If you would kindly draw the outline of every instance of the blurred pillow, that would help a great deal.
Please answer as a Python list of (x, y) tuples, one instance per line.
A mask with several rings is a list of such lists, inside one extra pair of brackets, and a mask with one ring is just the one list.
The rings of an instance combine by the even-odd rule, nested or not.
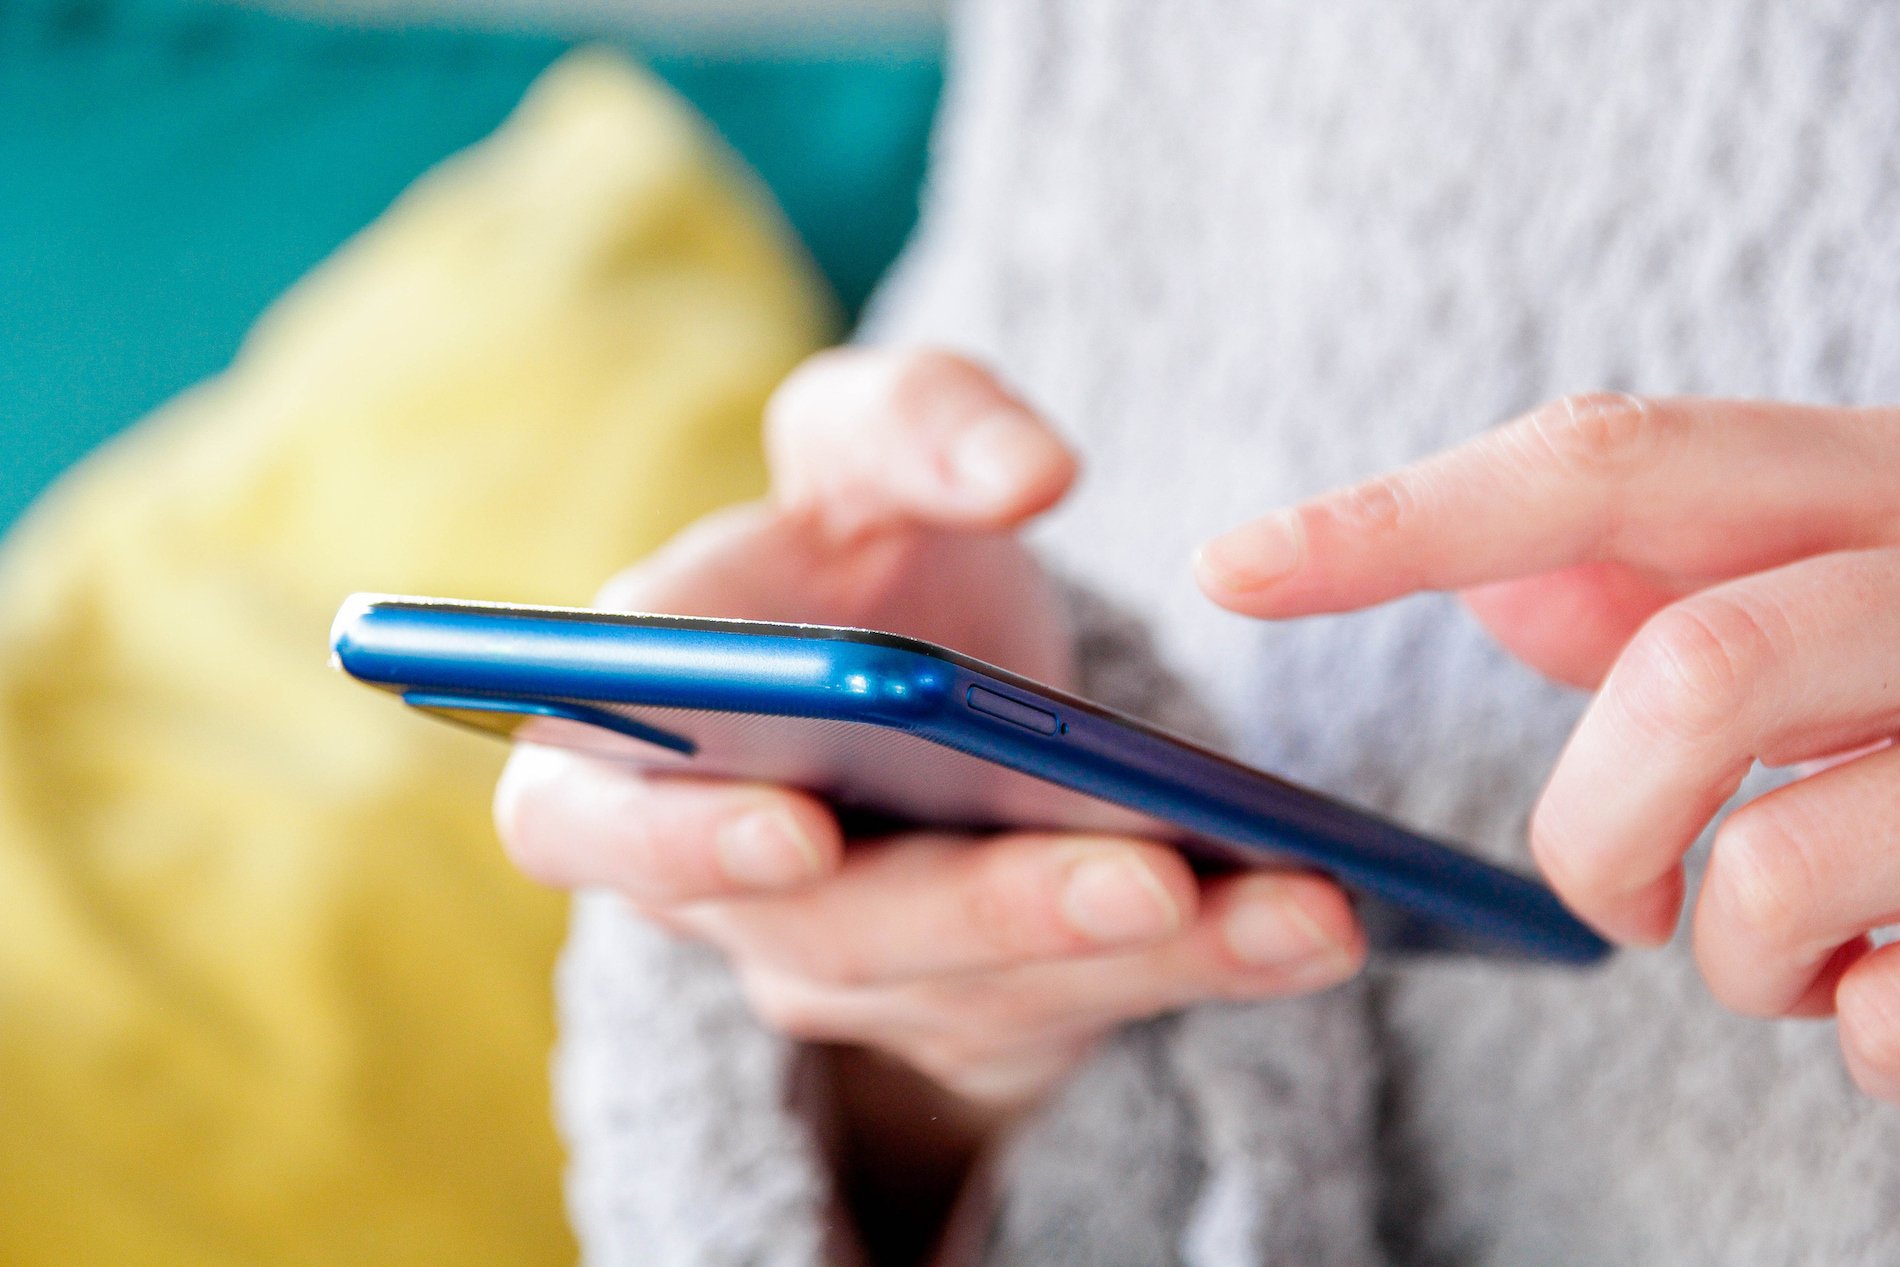
[(513, 874), (495, 846), (486, 807), (501, 748), (417, 717), (326, 669), (323, 637), (336, 602), (356, 588), (571, 603), (687, 520), (762, 486), (756, 422), (771, 385), (832, 332), (824, 290), (759, 192), (666, 90), (605, 53), (558, 63), (496, 136), (435, 172), (267, 315), (230, 369), (78, 468), (27, 518), (0, 566), (0, 1260), (71, 1264), (571, 1261), (546, 1091), (550, 971), (565, 907)]

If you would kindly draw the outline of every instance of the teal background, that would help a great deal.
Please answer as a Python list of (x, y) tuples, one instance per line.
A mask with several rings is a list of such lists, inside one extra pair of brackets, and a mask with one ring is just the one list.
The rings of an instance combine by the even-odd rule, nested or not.
[[(340, 26), (201, 0), (0, 0), (0, 525), (6, 525), (71, 462), (173, 394), (226, 365), (251, 322), (276, 295), (379, 212), (423, 170), (494, 129), (540, 71), (575, 40), (530, 32)], [(604, 41), (634, 52), (697, 107), (763, 178), (852, 316), (901, 245), (914, 220), (929, 127), (942, 77), (936, 48), (683, 46), (656, 33), (618, 31)]]

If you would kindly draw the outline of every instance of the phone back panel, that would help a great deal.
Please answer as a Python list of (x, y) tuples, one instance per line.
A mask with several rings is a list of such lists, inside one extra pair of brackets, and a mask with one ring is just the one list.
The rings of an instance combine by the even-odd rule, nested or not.
[[(584, 700), (541, 701), (547, 712), (496, 712), (494, 701), (410, 691), (405, 701), (460, 723), (507, 734), (518, 740), (565, 748), (662, 774), (746, 779), (795, 786), (821, 795), (854, 822), (969, 830), (1036, 829), (1137, 835), (1184, 843), (1195, 836), (1180, 825), (1046, 781), (901, 730), (851, 721), (648, 707)], [(633, 724), (654, 736), (646, 739), (587, 716), (590, 709)], [(661, 734), (684, 742), (675, 747), (653, 741)], [(1243, 858), (1220, 846), (1218, 851), (1238, 864)]]
[(360, 600), (340, 614), (332, 644), (342, 668), (422, 709), (483, 729), (634, 765), (658, 774), (762, 780), (806, 788), (834, 802), (852, 827), (868, 832), (915, 824), (973, 830), (1006, 828), (1125, 833), (1169, 840), (1202, 867), (1295, 866), (1323, 869), (1356, 893), (1373, 944), (1390, 949), (1471, 952), (1587, 964), (1606, 948), (1540, 885), (1369, 814), (1249, 768), (1113, 712), (924, 643), (863, 631), (400, 600)]

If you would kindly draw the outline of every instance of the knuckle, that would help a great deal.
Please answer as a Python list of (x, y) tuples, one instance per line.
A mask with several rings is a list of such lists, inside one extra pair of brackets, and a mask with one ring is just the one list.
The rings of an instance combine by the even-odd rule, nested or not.
[(1769, 946), (1805, 952), (1804, 935), (1818, 895), (1820, 879), (1806, 830), (1773, 802), (1758, 802), (1735, 813), (1717, 834), (1709, 884), (1716, 884), (1736, 922), (1749, 934)]
[(1537, 408), (1524, 419), (1524, 432), (1565, 472), (1594, 477), (1625, 475), (1652, 460), (1670, 425), (1669, 412), (1642, 398), (1620, 392), (1595, 392), (1566, 395)]
[(726, 887), (710, 865), (710, 839), (682, 825), (661, 826), (638, 811), (618, 815), (609, 834), (590, 839), (586, 845), (610, 884), (632, 900), (647, 903), (674, 903), (721, 892)]
[(642, 815), (626, 815), (616, 825), (611, 839), (597, 842), (615, 884), (623, 892), (640, 900), (663, 900), (682, 887), (678, 882), (680, 846), (698, 842), (678, 840), (674, 834), (658, 832)]
[(1388, 534), (1402, 530), (1414, 515), (1418, 504), (1417, 490), (1411, 477), (1406, 472), (1394, 472), (1369, 479), (1333, 494), (1319, 508), (1341, 526), (1358, 534)]
[(1649, 621), (1626, 652), (1618, 687), (1631, 716), (1649, 735), (1691, 743), (1708, 740), (1731, 728), (1746, 708), (1756, 684), (1771, 663), (1779, 658), (1781, 638), (1754, 606), (1731, 597), (1703, 594), (1665, 608)]
[(1017, 960), (1028, 956), (1033, 939), (1026, 925), (1022, 886), (1011, 882), (1016, 878), (1006, 867), (990, 868), (991, 874), (978, 875), (969, 886), (960, 903), (961, 931), (970, 941), (979, 958), (989, 962)]
[(1012, 901), (997, 886), (980, 883), (973, 886), (962, 902), (962, 931), (972, 942), (983, 958), (991, 960), (1013, 958), (1018, 954), (1019, 939), (1014, 933), (1015, 917)]

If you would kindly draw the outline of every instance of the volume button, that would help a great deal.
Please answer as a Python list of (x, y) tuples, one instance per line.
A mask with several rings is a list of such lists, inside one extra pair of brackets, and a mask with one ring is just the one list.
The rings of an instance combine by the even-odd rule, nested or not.
[(966, 694), (966, 702), (972, 710), (1048, 736), (1054, 736), (1059, 729), (1056, 714), (973, 684)]

